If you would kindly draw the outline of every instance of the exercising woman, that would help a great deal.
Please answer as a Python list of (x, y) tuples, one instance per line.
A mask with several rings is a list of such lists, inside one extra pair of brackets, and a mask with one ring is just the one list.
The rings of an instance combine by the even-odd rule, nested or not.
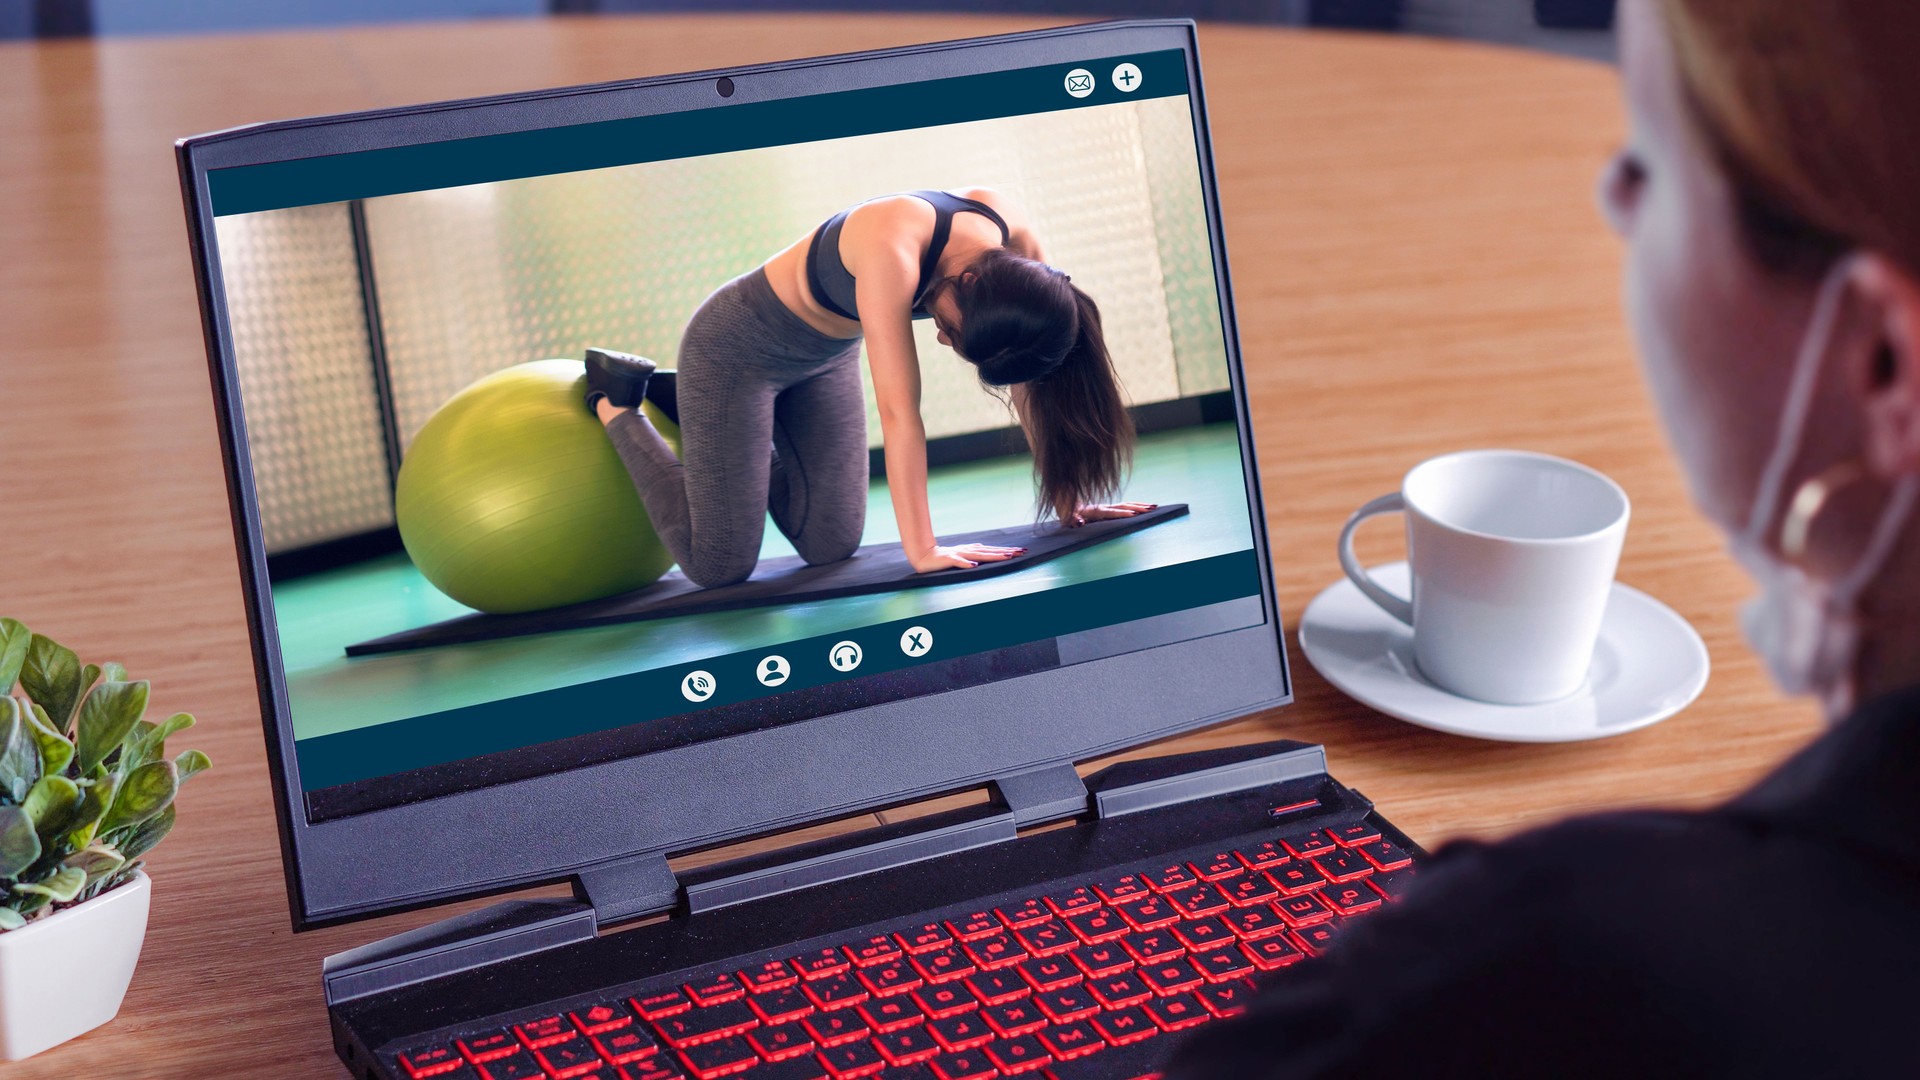
[[(767, 512), (807, 564), (819, 565), (851, 557), (863, 538), (869, 473), (865, 403), (857, 360), (864, 336), (881, 425), (887, 478), (905, 555), (917, 573), (1016, 558), (1024, 548), (938, 544), (929, 510), (920, 369), (910, 321), (932, 317), (942, 342), (975, 367), (983, 384), (1006, 391), (1033, 452), (1040, 507), (1067, 526), (1148, 511), (1148, 503), (1103, 504), (1118, 490), (1135, 438), (1092, 299), (1047, 262), (1039, 240), (1017, 204), (992, 190), (920, 191), (877, 198), (843, 210), (757, 268), (719, 288), (695, 312), (683, 335), (674, 379), (641, 357), (589, 349), (587, 406), (600, 418), (635, 483), (656, 530), (689, 579), (706, 588), (744, 580), (757, 564)], [(676, 453), (637, 408), (644, 399), (665, 408), (681, 425), (682, 453)]]

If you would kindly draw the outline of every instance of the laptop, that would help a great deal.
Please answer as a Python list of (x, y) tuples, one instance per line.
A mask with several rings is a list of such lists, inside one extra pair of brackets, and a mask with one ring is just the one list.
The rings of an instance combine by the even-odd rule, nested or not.
[[(1343, 929), (1400, 899), (1423, 852), (1329, 773), (1321, 747), (1286, 741), (1156, 755), (1144, 746), (1291, 701), (1191, 22), (1129, 21), (237, 128), (178, 143), (295, 930), (554, 885), (328, 958), (321, 973), (337, 1051), (350, 1075), (374, 1079), (957, 1080), (1153, 1076), (1191, 1029), (1237, 1014), (1258, 985), (1336, 946)], [(1095, 302), (1138, 440), (1118, 498), (1152, 506), (1064, 527), (1035, 510), (1035, 462), (1009, 403), (939, 340), (938, 320), (915, 321), (929, 510), (941, 540), (1019, 548), (1016, 558), (919, 574), (903, 563), (879, 418), (868, 412), (865, 526), (849, 558), (807, 557), (792, 519), (774, 515), (750, 578), (702, 588), (677, 569), (606, 429), (582, 404), (588, 349), (647, 356), (695, 390), (682, 335), (697, 310), (841, 209), (907, 191), (1044, 236), (1045, 259)], [(674, 408), (648, 392), (650, 427), (684, 447)], [(776, 470), (794, 442), (783, 428), (768, 447)], [(764, 333), (800, 333), (762, 312)]]

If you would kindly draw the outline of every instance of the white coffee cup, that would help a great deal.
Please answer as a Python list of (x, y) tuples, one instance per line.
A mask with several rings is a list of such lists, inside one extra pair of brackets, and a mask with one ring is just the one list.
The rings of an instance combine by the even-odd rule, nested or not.
[[(1423, 675), (1451, 693), (1495, 704), (1534, 704), (1573, 695), (1585, 681), (1610, 593), (1630, 514), (1628, 495), (1608, 477), (1581, 464), (1543, 454), (1509, 450), (1474, 450), (1443, 455), (1418, 464), (1405, 475), (1400, 491), (1370, 501), (1352, 515), (1340, 534), (1339, 555), (1343, 569), (1360, 591), (1391, 615), (1413, 627), (1415, 659)], [(1367, 518), (1391, 512), (1404, 512), (1413, 596), (1406, 600), (1382, 588), (1360, 565), (1353, 549), (1353, 532)]]

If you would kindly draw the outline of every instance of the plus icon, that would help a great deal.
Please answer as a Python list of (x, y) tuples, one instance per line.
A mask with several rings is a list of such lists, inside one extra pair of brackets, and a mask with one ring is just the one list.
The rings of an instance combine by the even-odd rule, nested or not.
[(1130, 61), (1117, 65), (1114, 69), (1111, 76), (1114, 87), (1124, 93), (1130, 93), (1136, 90), (1140, 84), (1142, 76), (1139, 68)]

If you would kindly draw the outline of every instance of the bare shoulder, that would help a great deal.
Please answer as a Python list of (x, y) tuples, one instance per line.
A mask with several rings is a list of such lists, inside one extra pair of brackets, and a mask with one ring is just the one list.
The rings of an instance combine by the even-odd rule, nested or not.
[(1018, 200), (1007, 193), (998, 189), (989, 187), (969, 187), (953, 189), (952, 193), (989, 206), (1009, 222), (1010, 228), (1016, 219), (1025, 221), (1025, 210)]
[(856, 276), (879, 269), (897, 267), (905, 263), (917, 264), (918, 255), (929, 243), (935, 219), (934, 209), (923, 200), (907, 195), (887, 195), (862, 203), (849, 212), (840, 238), (840, 254), (848, 270)]

